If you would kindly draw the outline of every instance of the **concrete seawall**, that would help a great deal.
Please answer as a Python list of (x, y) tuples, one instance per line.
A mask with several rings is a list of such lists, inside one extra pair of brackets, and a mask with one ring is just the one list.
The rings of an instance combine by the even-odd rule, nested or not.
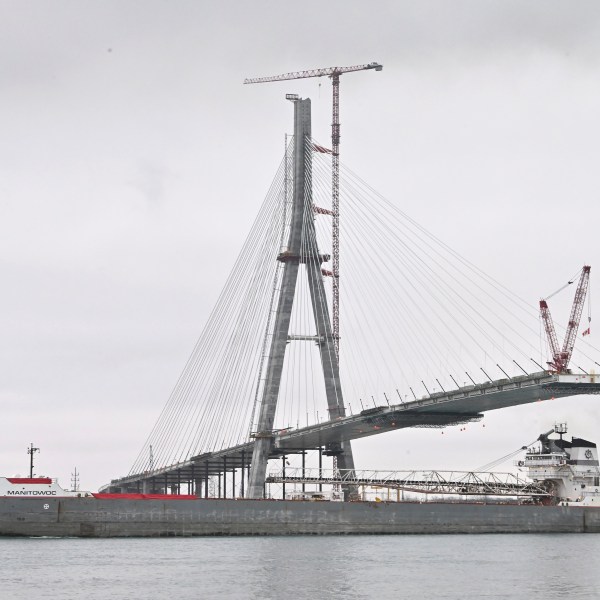
[(357, 502), (353, 503), (262, 500), (138, 500), (75, 498), (47, 499), (35, 498), (1, 498), (0, 503), (0, 535), (102, 537), (197, 536), (224, 535), (303, 535), (459, 533), (524, 533), (531, 532), (600, 533), (600, 507), (480, 504)]

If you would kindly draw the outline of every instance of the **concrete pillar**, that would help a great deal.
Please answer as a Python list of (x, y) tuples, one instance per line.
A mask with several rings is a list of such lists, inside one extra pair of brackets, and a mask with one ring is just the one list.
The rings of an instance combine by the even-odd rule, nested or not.
[(278, 258), (284, 265), (266, 374), (266, 379), (260, 409), (247, 494), (248, 498), (262, 498), (268, 460), (272, 447), (272, 433), (289, 331), (289, 327), (299, 268), (303, 224), (305, 220), (305, 209), (306, 141), (311, 137), (311, 99), (297, 99), (294, 104), (294, 189), (290, 227), (287, 249)]

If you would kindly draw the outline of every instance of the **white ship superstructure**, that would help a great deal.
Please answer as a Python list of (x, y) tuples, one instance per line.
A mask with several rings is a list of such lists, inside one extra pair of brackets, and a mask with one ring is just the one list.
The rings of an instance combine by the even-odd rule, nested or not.
[[(524, 467), (529, 478), (536, 482), (544, 483), (561, 505), (578, 504), (600, 506), (600, 470), (597, 447), (595, 443), (579, 438), (573, 437), (570, 442), (562, 437), (567, 431), (566, 424), (558, 424), (550, 431), (540, 436), (535, 445), (528, 449), (523, 461), (519, 461), (519, 466)], [(559, 434), (559, 439), (549, 438), (554, 433)]]
[(57, 498), (66, 497), (85, 497), (90, 495), (86, 492), (80, 492), (65, 490), (59, 484), (57, 479), (42, 477), (25, 478), (19, 477), (5, 478), (7, 477), (0, 477), (0, 497), (53, 497)]

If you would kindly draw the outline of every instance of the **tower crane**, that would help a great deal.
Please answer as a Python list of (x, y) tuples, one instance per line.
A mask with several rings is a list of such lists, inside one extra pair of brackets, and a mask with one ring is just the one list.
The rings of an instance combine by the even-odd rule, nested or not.
[(568, 365), (572, 355), (585, 300), (587, 294), (591, 267), (585, 265), (582, 270), (576, 291), (569, 319), (562, 349), (560, 349), (556, 332), (546, 299), (542, 299), (539, 303), (541, 316), (544, 323), (545, 329), (552, 355), (552, 360), (547, 363), (552, 369), (559, 373), (568, 373)]
[(245, 79), (244, 84), (262, 83), (305, 78), (320, 77), (326, 76), (331, 78), (333, 91), (332, 128), (332, 213), (332, 279), (333, 283), (332, 304), (332, 331), (336, 353), (339, 355), (339, 239), (339, 157), (340, 135), (339, 108), (340, 101), (339, 80), (341, 75), (345, 73), (368, 70), (382, 71), (383, 66), (375, 61), (367, 64), (343, 67), (332, 67), (286, 73), (280, 75)]

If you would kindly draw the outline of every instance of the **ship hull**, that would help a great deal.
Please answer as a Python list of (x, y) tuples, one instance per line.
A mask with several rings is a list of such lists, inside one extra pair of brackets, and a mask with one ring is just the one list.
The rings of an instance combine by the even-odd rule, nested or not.
[(203, 499), (187, 500), (146, 500), (79, 498), (0, 498), (0, 536), (128, 537), (270, 535), (414, 534), (459, 533), (600, 533), (600, 507), (488, 504), (353, 502), (322, 502), (300, 501)]

